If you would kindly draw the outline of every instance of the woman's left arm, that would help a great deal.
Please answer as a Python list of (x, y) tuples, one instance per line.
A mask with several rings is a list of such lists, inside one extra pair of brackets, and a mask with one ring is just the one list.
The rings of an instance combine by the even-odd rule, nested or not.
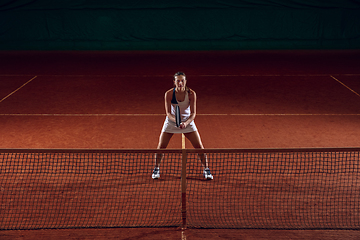
[(191, 112), (189, 118), (184, 122), (180, 125), (180, 128), (185, 128), (195, 119), (196, 115), (196, 100), (197, 100), (195, 91), (191, 90), (190, 91), (189, 96), (190, 106)]

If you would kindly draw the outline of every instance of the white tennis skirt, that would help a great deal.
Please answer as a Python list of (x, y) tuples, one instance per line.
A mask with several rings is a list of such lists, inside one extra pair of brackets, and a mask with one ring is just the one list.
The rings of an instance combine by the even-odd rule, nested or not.
[(166, 118), (163, 125), (162, 132), (175, 133), (188, 133), (197, 131), (197, 128), (194, 121), (191, 122), (186, 128), (182, 129), (181, 129), (178, 127), (176, 127), (176, 123), (168, 119), (168, 117), (166, 117)]

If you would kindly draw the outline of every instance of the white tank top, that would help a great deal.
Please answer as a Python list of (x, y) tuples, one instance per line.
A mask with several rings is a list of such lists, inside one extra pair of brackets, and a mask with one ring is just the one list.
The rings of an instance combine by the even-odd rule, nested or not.
[[(180, 109), (181, 119), (182, 122), (185, 122), (190, 116), (191, 112), (190, 107), (190, 103), (189, 99), (188, 92), (185, 93), (185, 97), (184, 101), (181, 102), (177, 101), (175, 93), (175, 88), (173, 92), (173, 97), (171, 101), (171, 114), (175, 115), (175, 111), (176, 105), (178, 105)], [(162, 132), (175, 133), (187, 133), (197, 131), (197, 129), (194, 121), (191, 122), (185, 129), (181, 129), (177, 127), (176, 128), (175, 122), (170, 121), (168, 117), (166, 117), (162, 130)]]
[(185, 97), (184, 101), (180, 102), (181, 101), (177, 101), (175, 93), (175, 88), (173, 92), (173, 97), (171, 103), (171, 114), (174, 115), (175, 115), (175, 111), (176, 105), (178, 105), (180, 109), (181, 121), (184, 122), (190, 117), (191, 112), (190, 107), (190, 103), (188, 93), (188, 91), (185, 92)]

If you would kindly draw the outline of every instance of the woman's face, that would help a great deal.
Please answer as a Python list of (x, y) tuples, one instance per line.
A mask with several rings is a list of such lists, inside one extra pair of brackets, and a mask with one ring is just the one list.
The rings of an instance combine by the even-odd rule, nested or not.
[(177, 75), (179, 76), (175, 76), (174, 83), (176, 87), (176, 88), (180, 88), (181, 89), (185, 88), (186, 84), (186, 77), (183, 75)]

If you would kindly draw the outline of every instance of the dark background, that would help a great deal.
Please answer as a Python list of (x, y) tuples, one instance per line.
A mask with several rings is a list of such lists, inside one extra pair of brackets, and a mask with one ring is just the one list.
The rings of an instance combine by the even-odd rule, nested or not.
[(157, 0), (153, 1), (139, 0), (128, 1), (122, 0), (15, 0), (1, 0), (0, 5), (0, 50), (221, 50), (264, 49), (354, 49), (360, 47), (360, 0), (330, 0), (326, 1), (312, 0), (255, 0), (249, 1), (223, 0), (175, 1)]

